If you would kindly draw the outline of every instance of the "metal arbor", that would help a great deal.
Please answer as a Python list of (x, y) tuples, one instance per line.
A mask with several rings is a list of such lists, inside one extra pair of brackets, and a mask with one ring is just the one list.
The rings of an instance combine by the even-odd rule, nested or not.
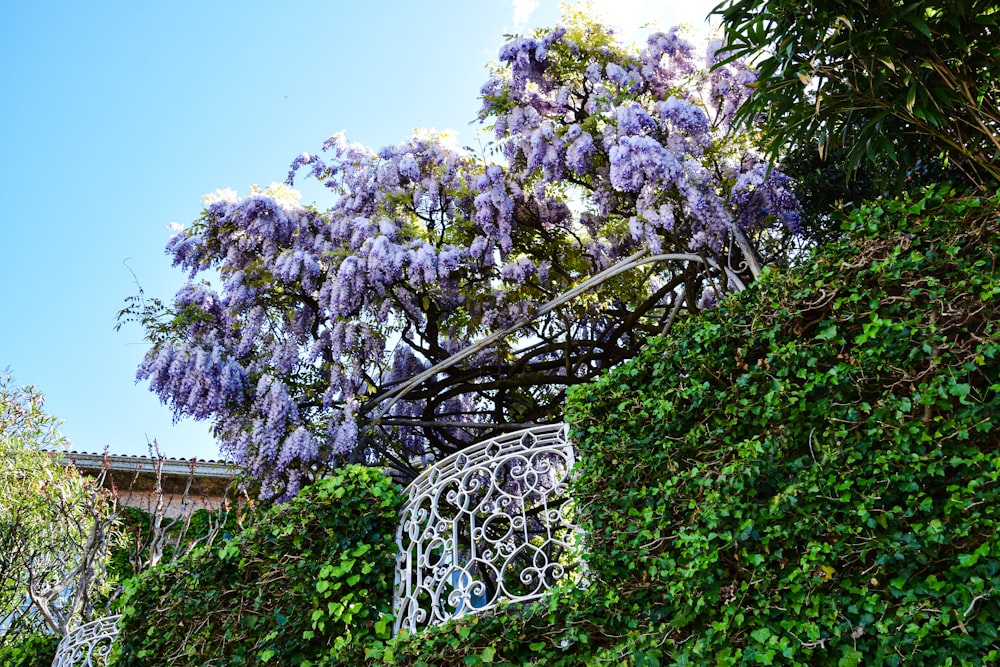
[(528, 428), (486, 440), (439, 461), (410, 483), (400, 517), (394, 603), (396, 632), (403, 628), (412, 631), (475, 611), (490, 609), (502, 602), (518, 602), (537, 599), (577, 565), (575, 530), (569, 512), (567, 486), (575, 458), (565, 423)]
[(52, 667), (103, 667), (108, 664), (108, 658), (111, 652), (113, 642), (118, 633), (117, 624), (121, 615), (111, 615), (82, 625), (65, 635), (58, 645)]

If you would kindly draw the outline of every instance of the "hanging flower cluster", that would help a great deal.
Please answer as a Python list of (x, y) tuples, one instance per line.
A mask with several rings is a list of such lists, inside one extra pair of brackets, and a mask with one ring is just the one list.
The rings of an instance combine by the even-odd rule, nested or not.
[[(598, 25), (542, 32), (533, 39), (512, 39), (500, 53), (502, 66), (483, 87), (482, 119), (493, 119), (493, 128), (508, 165), (504, 176), (495, 175), (490, 183), (539, 190), (570, 186), (576, 187), (598, 222), (593, 234), (614, 240), (623, 222), (634, 242), (646, 245), (654, 253), (669, 245), (675, 249), (726, 255), (734, 232), (751, 234), (777, 223), (794, 232), (799, 228), (799, 209), (786, 176), (768, 166), (752, 148), (747, 138), (726, 133), (734, 111), (746, 98), (755, 74), (740, 62), (714, 68), (718, 43), (712, 42), (701, 60), (692, 45), (680, 37), (677, 29), (651, 35), (639, 53), (627, 53)], [(621, 252), (635, 247), (618, 239)]]

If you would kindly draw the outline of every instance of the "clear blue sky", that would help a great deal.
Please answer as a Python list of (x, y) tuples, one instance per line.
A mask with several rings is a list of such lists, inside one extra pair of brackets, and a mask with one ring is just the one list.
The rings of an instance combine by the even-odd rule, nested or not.
[[(290, 160), (303, 151), (315, 152), (329, 135), (344, 129), (350, 139), (376, 147), (405, 140), (415, 128), (455, 129), (462, 144), (474, 141), (477, 94), (505, 34), (554, 24), (560, 15), (557, 0), (443, 0), (352, 2), (291, 0), (287, 3), (215, 1), (157, 3), (40, 1), (7, 3), (0, 26), (0, 186), (2, 190), (0, 258), (0, 368), (9, 367), (20, 384), (33, 384), (47, 396), (46, 410), (64, 420), (63, 431), (80, 451), (144, 454), (154, 437), (167, 456), (215, 458), (219, 452), (206, 423), (184, 421), (174, 426), (170, 412), (133, 376), (146, 348), (138, 324), (114, 331), (116, 313), (137, 289), (129, 266), (148, 295), (170, 300), (185, 278), (164, 253), (170, 222), (189, 223), (199, 216), (202, 194), (224, 187), (243, 193), (252, 185), (284, 180)], [(642, 23), (700, 22), (714, 3), (703, 0), (620, 0), (593, 4), (613, 8), (607, 16), (627, 33)]]

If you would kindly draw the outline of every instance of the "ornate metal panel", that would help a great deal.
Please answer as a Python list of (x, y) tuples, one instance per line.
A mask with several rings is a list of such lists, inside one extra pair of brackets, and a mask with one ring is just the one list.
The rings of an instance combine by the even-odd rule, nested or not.
[(400, 516), (395, 594), (396, 632), (403, 628), (412, 631), (475, 611), (490, 609), (502, 601), (519, 602), (538, 598), (578, 563), (574, 554), (575, 530), (568, 512), (567, 483), (575, 459), (565, 423), (524, 429), (478, 443), (433, 465), (410, 484)]
[(111, 652), (113, 642), (118, 633), (117, 624), (121, 615), (112, 615), (82, 625), (65, 635), (58, 645), (52, 667), (103, 667), (108, 664), (108, 657)]

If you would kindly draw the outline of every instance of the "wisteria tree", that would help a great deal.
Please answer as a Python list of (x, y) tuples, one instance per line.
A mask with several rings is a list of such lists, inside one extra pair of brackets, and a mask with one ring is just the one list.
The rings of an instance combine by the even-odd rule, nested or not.
[[(714, 305), (725, 293), (755, 278), (772, 240), (797, 228), (799, 211), (785, 176), (754, 152), (750, 135), (727, 132), (754, 74), (738, 62), (715, 69), (714, 44), (702, 55), (675, 30), (651, 35), (641, 49), (623, 47), (607, 29), (576, 16), (562, 27), (508, 40), (482, 92), (481, 121), (494, 137), (484, 155), (458, 148), (441, 135), (422, 134), (376, 152), (336, 134), (319, 153), (298, 156), (285, 184), (209, 196), (201, 219), (172, 238), (167, 251), (190, 277), (170, 305), (134, 299), (120, 317), (142, 321), (151, 347), (137, 373), (177, 415), (211, 420), (223, 450), (248, 469), (264, 498), (289, 498), (323, 470), (354, 460), (392, 467), (404, 475), (501, 429), (560, 420), (563, 391), (634, 355), (649, 335), (666, 332), (677, 318)], [(315, 178), (330, 190), (332, 201), (327, 209), (301, 205), (291, 187), (298, 178)]]

